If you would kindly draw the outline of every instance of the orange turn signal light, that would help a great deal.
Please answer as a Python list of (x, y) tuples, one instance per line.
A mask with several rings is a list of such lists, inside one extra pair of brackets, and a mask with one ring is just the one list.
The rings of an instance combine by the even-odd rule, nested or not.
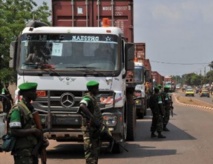
[(46, 95), (46, 91), (39, 90), (37, 91), (36, 92), (38, 97), (46, 97), (47, 93)]
[(102, 26), (105, 27), (109, 27), (110, 23), (109, 24), (109, 19), (107, 18), (103, 18), (102, 21)]

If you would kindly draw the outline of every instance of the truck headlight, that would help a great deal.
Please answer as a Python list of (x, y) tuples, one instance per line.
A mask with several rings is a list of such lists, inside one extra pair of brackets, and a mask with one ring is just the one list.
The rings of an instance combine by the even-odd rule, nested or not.
[(117, 116), (109, 115), (104, 115), (103, 118), (106, 123), (107, 126), (116, 126), (117, 122)]
[(113, 107), (113, 106), (115, 102), (115, 96), (114, 92), (106, 92), (104, 93), (105, 92), (102, 93), (97, 96), (98, 98), (98, 102), (101, 107), (105, 108), (109, 107), (107, 108), (112, 107)]
[(135, 102), (137, 105), (141, 104), (141, 100), (135, 100)]

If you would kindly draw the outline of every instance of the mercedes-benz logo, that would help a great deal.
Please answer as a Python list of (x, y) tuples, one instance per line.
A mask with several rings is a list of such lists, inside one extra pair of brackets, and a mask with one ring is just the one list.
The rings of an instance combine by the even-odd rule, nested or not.
[(74, 97), (74, 95), (70, 93), (63, 93), (61, 96), (60, 101), (61, 105), (66, 108), (69, 108), (73, 106), (75, 102)]

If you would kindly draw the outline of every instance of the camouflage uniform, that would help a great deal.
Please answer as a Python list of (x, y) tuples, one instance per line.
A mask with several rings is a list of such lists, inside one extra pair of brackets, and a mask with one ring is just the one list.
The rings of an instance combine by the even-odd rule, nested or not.
[[(101, 143), (100, 140), (100, 130), (96, 128), (94, 124), (88, 120), (84, 120), (83, 124), (84, 128), (83, 132), (84, 142), (84, 148), (85, 154), (86, 164), (97, 164), (98, 162), (98, 158), (100, 150)], [(87, 93), (83, 98), (80, 103), (81, 103), (85, 104), (90, 111), (94, 117), (95, 120), (97, 120), (102, 123), (103, 122), (103, 118), (99, 107), (98, 106), (97, 102), (94, 96), (89, 93)]]
[(155, 133), (156, 130), (158, 133), (158, 137), (160, 138), (164, 138), (166, 137), (161, 134), (161, 133), (163, 129), (163, 117), (162, 119), (163, 114), (162, 99), (160, 94), (158, 93), (153, 94), (150, 98), (150, 106), (152, 113), (153, 117), (152, 118), (151, 132), (151, 134), (152, 132), (151, 137), (156, 137), (154, 133)]
[[(16, 143), (14, 148), (12, 152), (12, 154), (14, 157), (15, 164), (38, 164), (38, 157), (32, 155), (32, 151), (35, 146), (38, 142), (37, 138), (33, 135), (27, 135), (29, 136), (17, 137), (16, 138)], [(32, 114), (30, 109), (33, 108), (31, 104), (26, 104), (24, 100), (23, 100), (20, 102), (11, 109), (8, 116), (9, 124), (9, 130), (14, 129), (20, 129), (20, 128), (24, 129), (35, 128), (35, 124), (34, 123)]]
[(172, 99), (171, 97), (168, 93), (164, 91), (162, 94), (163, 98), (163, 103), (165, 112), (163, 118), (163, 127), (164, 131), (169, 131), (166, 127), (169, 121), (170, 117), (170, 112), (172, 105), (173, 101), (172, 103)]

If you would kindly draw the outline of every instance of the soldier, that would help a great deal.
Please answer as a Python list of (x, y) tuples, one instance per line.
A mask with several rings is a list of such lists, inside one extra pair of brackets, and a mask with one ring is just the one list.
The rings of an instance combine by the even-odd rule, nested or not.
[(87, 88), (89, 92), (86, 94), (80, 102), (80, 109), (82, 112), (83, 113), (89, 116), (84, 122), (83, 125), (85, 129), (83, 130), (84, 144), (84, 148), (85, 154), (86, 164), (97, 164), (98, 162), (98, 158), (100, 150), (101, 143), (100, 140), (100, 136), (103, 120), (102, 114), (98, 105), (95, 97), (98, 93), (99, 89), (99, 83), (95, 81), (89, 81), (87, 84)]
[(32, 152), (33, 149), (38, 142), (41, 137), (42, 137), (42, 133), (40, 129), (35, 128), (34, 122), (33, 120), (32, 113), (34, 109), (32, 105), (31, 106), (31, 101), (35, 100), (37, 95), (36, 94), (37, 83), (27, 82), (29, 83), (23, 83), (19, 86), (19, 90), (20, 88), (19, 94), (22, 95), (22, 100), (19, 102), (14, 106), (13, 106), (8, 115), (8, 118), (9, 132), (16, 137), (16, 143), (12, 151), (12, 154), (14, 158), (14, 163), (17, 164), (38, 164), (38, 157), (33, 155)]
[(165, 113), (164, 111), (163, 122), (163, 131), (168, 131), (170, 130), (166, 127), (169, 121), (170, 117), (170, 112), (173, 108), (172, 104), (173, 104), (172, 98), (169, 94), (169, 86), (165, 85), (164, 88), (164, 92), (162, 92), (163, 101), (164, 107)]
[(157, 87), (159, 88), (159, 93), (161, 93), (162, 85), (161, 87), (161, 83), (160, 85), (159, 83)]
[(9, 83), (7, 82), (5, 82), (4, 85), (3, 89), (2, 87), (2, 92), (1, 93), (4, 97), (2, 99), (3, 111), (6, 113), (8, 113), (11, 108), (11, 107), (13, 104), (14, 103), (12, 97), (8, 88), (9, 87)]
[(163, 127), (163, 112), (162, 99), (160, 94), (159, 93), (159, 89), (160, 88), (156, 87), (155, 86), (154, 93), (150, 98), (150, 106), (152, 113), (153, 118), (152, 116), (151, 134), (151, 138), (156, 137), (157, 137), (157, 135), (155, 133), (156, 130), (158, 134), (158, 139), (159, 138), (166, 138), (165, 136), (161, 134)]

